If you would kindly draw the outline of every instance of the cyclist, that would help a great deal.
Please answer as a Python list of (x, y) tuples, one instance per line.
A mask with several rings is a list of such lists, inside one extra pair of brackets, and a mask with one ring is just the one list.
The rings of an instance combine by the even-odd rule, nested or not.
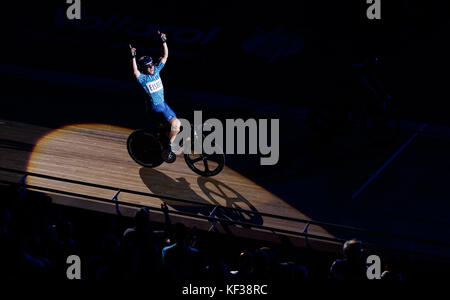
[(146, 105), (147, 109), (147, 113), (155, 113), (163, 117), (170, 125), (171, 129), (168, 138), (167, 148), (163, 152), (163, 159), (167, 162), (173, 161), (175, 156), (173, 143), (180, 130), (181, 123), (172, 109), (167, 104), (164, 99), (164, 92), (163, 85), (161, 80), (160, 73), (166, 62), (168, 57), (167, 39), (165, 34), (158, 31), (158, 34), (161, 40), (163, 48), (163, 55), (157, 63), (154, 63), (152, 58), (148, 56), (143, 56), (136, 60), (136, 49), (129, 45), (131, 51), (132, 59), (133, 74), (146, 92), (148, 96)]

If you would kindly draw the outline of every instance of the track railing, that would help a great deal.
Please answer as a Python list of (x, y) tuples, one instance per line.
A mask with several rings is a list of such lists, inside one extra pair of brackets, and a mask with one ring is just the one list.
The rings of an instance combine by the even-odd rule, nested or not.
[[(154, 198), (207, 207), (211, 210), (209, 216), (202, 215), (174, 210), (170, 210), (170, 214), (190, 217), (198, 219), (208, 220), (214, 228), (217, 222), (224, 224), (238, 225), (243, 227), (259, 229), (282, 234), (286, 234), (304, 237), (308, 246), (308, 240), (313, 239), (337, 243), (344, 243), (345, 239), (308, 233), (308, 230), (311, 225), (315, 225), (330, 229), (357, 233), (418, 243), (442, 247), (450, 249), (450, 243), (382, 232), (373, 231), (361, 228), (325, 222), (288, 217), (279, 215), (237, 208), (227, 207), (209, 203), (205, 203), (158, 194), (137, 191), (110, 186), (57, 177), (48, 175), (0, 167), (0, 171), (11, 173), (24, 175), (19, 182), (14, 182), (0, 179), (0, 183), (5, 184), (15, 184), (26, 188), (49, 193), (56, 193), (68, 196), (75, 197), (112, 204), (116, 206), (116, 210), (120, 215), (119, 206), (124, 206), (137, 208), (146, 207), (151, 210), (164, 212), (163, 209), (136, 203), (119, 201), (118, 198), (119, 193), (126, 193)], [(296, 222), (305, 224), (303, 231), (294, 231), (280, 228), (272, 227), (246, 222), (215, 217), (215, 212), (220, 209), (250, 214)], [(114, 197), (110, 198), (104, 198), (39, 186), (26, 184), (24, 178), (29, 176), (86, 186), (108, 190), (115, 191)], [(450, 258), (427, 254), (414, 251), (376, 246), (367, 244), (364, 245), (379, 249), (405, 253), (413, 255), (421, 255), (430, 256), (441, 259), (449, 260)]]

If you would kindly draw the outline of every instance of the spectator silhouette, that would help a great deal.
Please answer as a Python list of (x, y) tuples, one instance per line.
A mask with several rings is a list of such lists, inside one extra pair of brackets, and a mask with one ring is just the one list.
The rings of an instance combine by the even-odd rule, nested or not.
[(295, 264), (294, 262), (283, 262), (285, 263), (280, 263), (280, 275), (279, 280), (282, 282), (291, 284), (295, 285), (295, 283), (299, 281), (306, 280), (308, 277), (308, 272), (306, 268), (304, 266)]
[(253, 275), (254, 269), (254, 255), (249, 251), (244, 251), (240, 253), (238, 264), (238, 270), (232, 271), (230, 272), (232, 276), (232, 279), (236, 282), (248, 282)]
[(256, 282), (260, 281), (261, 282), (269, 282), (271, 278), (270, 273), (270, 258), (267, 252), (263, 250), (259, 249), (257, 249), (254, 253), (254, 272), (253, 272), (251, 277), (252, 281)]
[(186, 241), (187, 233), (186, 227), (181, 223), (177, 223), (175, 227), (175, 244), (165, 247), (162, 251), (162, 261), (166, 271), (166, 275), (170, 279), (176, 281), (198, 279), (200, 276), (200, 268), (199, 251), (196, 249), (188, 246)]
[(100, 259), (100, 266), (96, 273), (96, 279), (101, 280), (114, 280), (120, 278), (121, 272), (119, 263), (119, 259), (120, 239), (116, 236), (112, 234), (106, 234), (102, 241), (101, 250), (102, 255)]
[(124, 248), (123, 246), (124, 261), (126, 261), (127, 268), (126, 275), (127, 279), (144, 279), (155, 280), (158, 272), (160, 271), (161, 267), (160, 245), (165, 232), (153, 231), (150, 221), (150, 213), (147, 207), (143, 207), (136, 212), (134, 220), (136, 226), (126, 229), (123, 235)]
[(361, 241), (354, 239), (345, 242), (343, 247), (344, 259), (338, 259), (334, 261), (330, 269), (330, 279), (347, 280), (363, 280), (368, 278), (366, 273), (367, 269), (365, 258), (365, 251), (363, 250)]
[(212, 258), (210, 262), (206, 268), (206, 278), (210, 281), (216, 285), (220, 286), (224, 286), (228, 283), (230, 279), (230, 275), (227, 264), (224, 261), (223, 256), (218, 249), (212, 253)]
[(385, 270), (381, 275), (381, 279), (384, 280), (403, 280), (403, 276), (398, 272), (398, 269), (394, 261), (392, 261), (389, 259), (387, 259), (388, 262), (386, 263)]

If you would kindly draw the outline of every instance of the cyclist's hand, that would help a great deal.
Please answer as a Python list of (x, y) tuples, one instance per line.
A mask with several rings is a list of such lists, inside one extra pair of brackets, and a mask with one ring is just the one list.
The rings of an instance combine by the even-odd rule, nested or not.
[(132, 57), (135, 57), (136, 55), (136, 48), (132, 47), (130, 43), (129, 48), (130, 46), (130, 50)]
[(162, 33), (158, 30), (157, 32), (160, 37), (161, 41), (166, 42), (164, 41), (168, 41), (167, 40), (166, 34)]

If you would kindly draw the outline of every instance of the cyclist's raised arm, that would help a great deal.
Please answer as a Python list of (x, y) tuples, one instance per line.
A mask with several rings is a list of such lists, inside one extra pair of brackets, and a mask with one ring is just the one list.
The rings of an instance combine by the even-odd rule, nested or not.
[(140, 75), (140, 73), (137, 66), (136, 57), (136, 49), (129, 45), (131, 53), (132, 59), (132, 63), (133, 73), (136, 78), (138, 78)]
[(167, 42), (166, 44), (167, 39), (165, 34), (158, 31), (158, 33), (160, 36), (161, 40), (163, 44), (163, 56), (160, 61), (164, 64), (166, 63), (168, 56), (168, 51)]

